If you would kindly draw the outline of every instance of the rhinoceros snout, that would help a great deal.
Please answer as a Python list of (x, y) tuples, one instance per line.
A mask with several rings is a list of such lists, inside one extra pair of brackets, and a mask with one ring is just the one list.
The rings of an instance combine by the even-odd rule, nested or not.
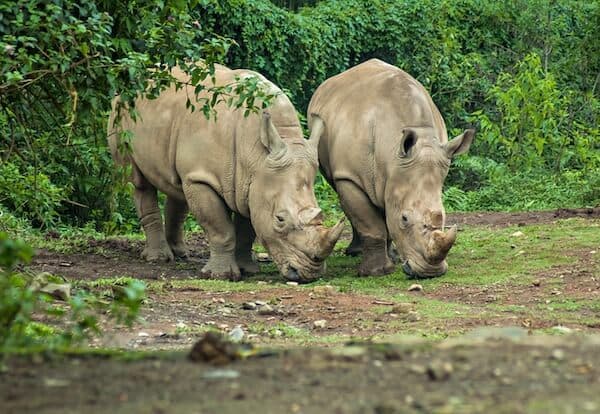
[(283, 276), (289, 281), (297, 282), (301, 284), (313, 282), (319, 278), (325, 267), (323, 262), (318, 271), (312, 272), (303, 272), (291, 266), (288, 268), (287, 273)]
[(438, 277), (444, 275), (447, 271), (447, 265), (445, 261), (440, 264), (442, 265), (435, 268), (424, 270), (426, 269), (418, 270), (414, 269), (410, 264), (409, 260), (407, 260), (402, 263), (402, 269), (409, 279), (418, 278), (431, 278)]

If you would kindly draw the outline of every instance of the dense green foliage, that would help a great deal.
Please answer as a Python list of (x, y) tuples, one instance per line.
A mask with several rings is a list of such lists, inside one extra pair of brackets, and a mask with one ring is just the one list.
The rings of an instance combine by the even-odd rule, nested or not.
[[(203, 24), (235, 40), (240, 45), (228, 55), (228, 64), (256, 69), (286, 88), (301, 111), (305, 111), (313, 91), (323, 80), (367, 59), (375, 57), (396, 65), (413, 75), (425, 86), (440, 109), (450, 130), (456, 134), (466, 126), (475, 125), (479, 132), (471, 152), (476, 160), (458, 159), (447, 183), (450, 187), (447, 202), (451, 209), (510, 209), (594, 205), (600, 203), (600, 191), (593, 181), (600, 173), (600, 142), (599, 115), (600, 41), (596, 33), (600, 22), (600, 3), (591, 2), (535, 0), (504, 3), (478, 0), (442, 1), (405, 0), (394, 2), (362, 0), (327, 0), (295, 13), (275, 8), (267, 0), (203, 0), (198, 15)], [(480, 197), (480, 189), (485, 189), (486, 197)]]
[[(137, 222), (122, 173), (114, 169), (106, 148), (105, 127), (110, 101), (116, 91), (129, 101), (142, 92), (153, 97), (170, 81), (168, 67), (200, 58), (258, 70), (287, 91), (302, 114), (313, 92), (323, 80), (367, 59), (377, 57), (404, 69), (423, 83), (442, 112), (452, 134), (471, 125), (477, 126), (478, 134), (470, 155), (456, 159), (447, 182), (446, 201), (450, 209), (512, 209), (594, 205), (600, 202), (598, 180), (600, 164), (599, 96), (600, 44), (596, 31), (600, 24), (600, 3), (594, 2), (535, 0), (504, 3), (485, 0), (436, 1), (408, 0), (394, 1), (364, 0), (274, 1), (286, 11), (267, 0), (132, 1), (99, 0), (90, 2), (29, 0), (4, 2), (0, 7), (0, 170), (0, 203), (4, 208), (32, 221), (35, 226), (49, 227), (60, 221), (79, 224), (92, 221), (107, 232), (130, 228)], [(321, 180), (316, 187), (324, 207), (335, 208), (335, 196)], [(257, 92), (251, 85), (234, 104), (251, 103)], [(209, 75), (210, 66), (195, 69), (195, 82)], [(210, 102), (198, 102), (200, 109), (210, 116)], [(228, 96), (237, 90), (215, 90)]]
[[(205, 33), (188, 12), (198, 2), (169, 0), (119, 2), (111, 0), (80, 2), (71, 0), (55, 1), (28, 0), (4, 2), (0, 5), (0, 147), (1, 171), (4, 178), (0, 183), (0, 203), (33, 220), (36, 225), (48, 226), (56, 222), (59, 213), (68, 221), (117, 221), (115, 206), (125, 204), (129, 216), (133, 215), (106, 147), (107, 112), (114, 94), (119, 93), (124, 104), (129, 104), (140, 94), (152, 98), (173, 81), (169, 69), (177, 64), (190, 72), (194, 86), (212, 74), (214, 61), (222, 61), (232, 41)], [(258, 109), (253, 106), (255, 96), (263, 96), (251, 78), (225, 87), (211, 87), (215, 99), (211, 101), (204, 99), (189, 103), (193, 110), (198, 107), (208, 117), (217, 99), (227, 99), (231, 104)], [(202, 58), (206, 65), (193, 65)], [(195, 92), (199, 92), (204, 88), (198, 85)]]

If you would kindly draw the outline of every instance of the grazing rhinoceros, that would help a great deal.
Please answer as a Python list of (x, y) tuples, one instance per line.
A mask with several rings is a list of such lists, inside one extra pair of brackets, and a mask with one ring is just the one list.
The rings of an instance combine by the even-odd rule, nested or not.
[[(129, 116), (124, 116), (120, 125), (115, 124), (117, 97), (113, 103), (113, 111), (109, 120), (109, 145), (116, 161), (132, 165), (132, 180), (135, 187), (134, 198), (138, 214), (146, 236), (146, 246), (141, 256), (148, 260), (168, 260), (185, 255), (182, 225), (189, 208), (206, 232), (209, 240), (210, 258), (201, 272), (212, 277), (238, 279), (242, 273), (258, 272), (258, 265), (253, 261), (251, 249), (256, 236), (264, 244), (281, 272), (287, 279), (302, 282), (314, 280), (323, 268), (324, 260), (331, 252), (342, 230), (341, 222), (331, 229), (324, 227), (322, 214), (317, 204), (313, 186), (318, 166), (317, 151), (320, 134), (312, 134), (309, 140), (304, 139), (295, 108), (290, 101), (276, 86), (260, 75), (246, 70), (231, 70), (222, 66), (216, 66), (216, 85), (234, 84), (236, 77), (258, 76), (270, 93), (277, 95), (267, 113), (244, 116), (244, 109), (235, 110), (222, 103), (216, 106), (217, 120), (208, 120), (200, 113), (185, 108), (188, 96), (194, 97), (194, 87), (185, 87), (179, 90), (172, 87), (153, 100), (140, 99), (135, 103), (139, 122), (133, 122)], [(129, 151), (123, 152), (119, 140), (119, 129), (133, 132)], [(157, 198), (157, 189), (166, 194), (164, 231)], [(178, 80), (187, 81), (188, 76), (176, 68), (172, 72)]]
[(394, 270), (392, 240), (398, 249), (405, 273), (411, 277), (432, 277), (444, 274), (448, 268), (445, 258), (456, 237), (456, 227), (444, 232), (445, 214), (442, 202), (442, 188), (452, 157), (467, 151), (474, 137), (474, 130), (468, 130), (448, 143), (445, 124), (439, 111), (422, 85), (402, 70), (377, 59), (372, 59), (327, 80), (318, 88), (312, 98), (308, 109), (309, 123), (313, 131), (324, 130), (319, 146), (319, 159), (322, 172), (338, 193), (343, 209), (353, 225), (353, 240), (347, 251), (348, 255), (362, 252), (362, 261), (359, 268), (360, 275), (387, 274)]

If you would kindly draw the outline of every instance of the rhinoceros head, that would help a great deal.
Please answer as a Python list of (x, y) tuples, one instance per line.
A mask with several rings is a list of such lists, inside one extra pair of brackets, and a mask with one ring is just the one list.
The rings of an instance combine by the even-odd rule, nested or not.
[(269, 114), (265, 113), (261, 122), (260, 140), (268, 151), (263, 167), (259, 168), (253, 178), (249, 195), (249, 203), (251, 219), (258, 237), (269, 251), (275, 263), (283, 276), (290, 280), (300, 282), (308, 282), (318, 277), (324, 268), (324, 260), (331, 252), (343, 228), (342, 220), (331, 229), (323, 226), (323, 215), (316, 201), (313, 185), (318, 167), (317, 154), (318, 142), (323, 130), (321, 120), (315, 121), (309, 141), (302, 138), (284, 141), (273, 124)]
[(446, 143), (441, 143), (434, 135), (433, 128), (404, 128), (397, 152), (397, 163), (388, 178), (386, 194), (386, 218), (388, 228), (401, 257), (404, 272), (411, 277), (435, 277), (444, 274), (447, 270), (446, 256), (456, 239), (457, 231), (455, 226), (445, 231), (445, 213), (442, 202), (442, 188), (452, 157), (467, 152), (475, 135), (475, 130), (467, 130), (461, 135)]

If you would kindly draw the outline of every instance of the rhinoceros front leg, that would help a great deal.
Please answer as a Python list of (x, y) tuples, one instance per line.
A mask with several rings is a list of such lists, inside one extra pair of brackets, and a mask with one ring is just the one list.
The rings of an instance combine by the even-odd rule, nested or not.
[(178, 200), (172, 197), (167, 197), (165, 205), (165, 229), (166, 239), (170, 248), (176, 257), (187, 257), (187, 250), (183, 238), (183, 226), (188, 210), (187, 202)]
[(192, 213), (208, 235), (210, 256), (208, 261), (201, 272), (213, 278), (239, 280), (241, 274), (235, 258), (236, 236), (230, 210), (219, 195), (208, 185), (200, 183), (190, 183), (183, 186), (188, 205)]
[(244, 217), (237, 213), (234, 213), (234, 223), (236, 231), (236, 246), (235, 253), (236, 261), (242, 273), (252, 274), (260, 272), (259, 266), (254, 260), (252, 252), (252, 248), (256, 235), (255, 231), (249, 218)]
[[(351, 242), (345, 251), (345, 254), (353, 257), (361, 255), (363, 251), (362, 243), (360, 239), (360, 236), (354, 227), (352, 227), (353, 236)], [(387, 244), (387, 252), (388, 256), (393, 263), (397, 264), (400, 260), (398, 252), (391, 239), (388, 239)]]
[(175, 258), (166, 240), (163, 228), (161, 213), (158, 205), (157, 192), (156, 188), (150, 184), (135, 165), (133, 165), (133, 182), (135, 187), (134, 198), (137, 212), (146, 237), (146, 246), (142, 253), (142, 257), (148, 261), (170, 261)]
[(394, 271), (395, 267), (393, 263), (388, 256), (387, 250), (388, 240), (388, 235), (386, 225), (384, 219), (381, 214), (371, 202), (368, 197), (357, 185), (350, 181), (346, 180), (336, 181), (336, 189), (340, 197), (340, 201), (343, 209), (352, 224), (353, 229), (356, 231), (362, 252), (362, 260), (358, 270), (360, 276), (389, 274)]

